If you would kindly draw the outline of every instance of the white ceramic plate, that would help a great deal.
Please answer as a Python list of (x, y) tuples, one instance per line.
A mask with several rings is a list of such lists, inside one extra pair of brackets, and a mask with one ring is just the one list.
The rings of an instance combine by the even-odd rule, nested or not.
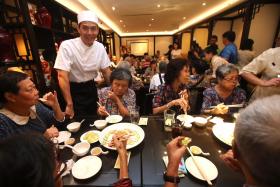
[(217, 117), (213, 117), (215, 118), (210, 119), (210, 122), (215, 124), (222, 123), (224, 122), (223, 118)]
[[(205, 174), (210, 179), (208, 180), (213, 180), (217, 178), (218, 174), (218, 171), (216, 166), (209, 160), (203, 157), (198, 156), (194, 156), (196, 160), (196, 161), (203, 170)], [(191, 175), (198, 179), (202, 180), (206, 181), (205, 180), (201, 175), (199, 171), (194, 163), (192, 158), (190, 157), (186, 159), (185, 164), (187, 169)]]
[(116, 124), (109, 126), (102, 130), (99, 138), (99, 142), (105, 147), (112, 150), (116, 150), (116, 148), (114, 147), (110, 147), (109, 145), (111, 141), (113, 136), (114, 136), (114, 132), (119, 131), (124, 131), (128, 133), (130, 135), (127, 142), (127, 149), (130, 149), (137, 146), (138, 145), (144, 140), (145, 134), (142, 128), (134, 124), (130, 123), (119, 123), (117, 124)]
[(62, 143), (69, 139), (71, 137), (71, 133), (68, 131), (59, 131), (59, 136), (55, 138), (53, 138), (59, 142), (57, 143)]
[(190, 124), (190, 123), (194, 122), (194, 117), (189, 115), (183, 114), (180, 115), (179, 116), (178, 114), (177, 119), (182, 122), (185, 121), (185, 122)]
[(212, 129), (214, 136), (224, 143), (230, 146), (232, 146), (232, 142), (234, 135), (235, 123), (221, 123), (214, 125)]
[(97, 174), (100, 170), (102, 166), (102, 162), (100, 158), (96, 156), (87, 156), (80, 159), (73, 165), (72, 170), (72, 174), (74, 178), (79, 179), (87, 179)]
[(112, 123), (110, 124), (117, 123), (118, 123), (122, 121), (123, 117), (119, 115), (111, 115), (109, 116), (105, 119), (107, 123)]
[[(95, 130), (92, 130), (88, 131), (81, 135), (80, 140), (82, 142), (87, 142), (91, 144), (94, 143), (98, 142), (100, 135), (100, 131)], [(83, 138), (85, 137), (87, 133), (90, 133), (88, 132), (92, 132), (98, 136), (94, 141), (89, 142)]]

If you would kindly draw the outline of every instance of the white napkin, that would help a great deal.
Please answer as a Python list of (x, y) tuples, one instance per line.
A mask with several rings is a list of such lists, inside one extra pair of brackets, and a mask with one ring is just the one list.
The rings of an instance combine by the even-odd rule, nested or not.
[[(62, 177), (66, 176), (66, 175), (70, 174), (70, 172), (75, 162), (73, 159), (70, 159), (66, 162), (67, 168), (61, 176)], [(61, 166), (61, 169), (64, 169), (62, 167), (64, 166)]]

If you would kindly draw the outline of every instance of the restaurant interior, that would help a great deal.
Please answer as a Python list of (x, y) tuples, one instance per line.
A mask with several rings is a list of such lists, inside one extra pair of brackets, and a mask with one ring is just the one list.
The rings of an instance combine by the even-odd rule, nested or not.
[(103, 187), (107, 186), (124, 187), (159, 187), (196, 187), (205, 186), (228, 187), (280, 187), (280, 56), (280, 0), (81, 0), (0, 0), (0, 186), (11, 187), (19, 186), (38, 187)]

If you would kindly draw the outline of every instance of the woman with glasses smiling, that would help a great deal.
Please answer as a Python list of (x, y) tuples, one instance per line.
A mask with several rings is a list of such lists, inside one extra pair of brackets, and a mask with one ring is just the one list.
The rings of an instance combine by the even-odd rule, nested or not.
[(216, 77), (218, 84), (213, 87), (206, 89), (203, 93), (204, 98), (203, 96), (202, 112), (206, 113), (219, 114), (223, 114), (235, 112), (233, 109), (229, 110), (226, 108), (216, 107), (212, 109), (211, 108), (210, 110), (211, 106), (216, 106), (222, 103), (226, 104), (224, 105), (240, 104), (244, 103), (246, 100), (246, 95), (245, 91), (240, 88), (236, 87), (239, 81), (239, 71), (237, 67), (231, 64), (225, 64), (220, 66), (219, 66), (216, 71)]

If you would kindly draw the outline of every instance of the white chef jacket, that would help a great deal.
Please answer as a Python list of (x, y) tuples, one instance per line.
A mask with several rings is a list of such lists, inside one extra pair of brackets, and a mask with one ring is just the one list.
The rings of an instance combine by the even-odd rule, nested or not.
[(96, 78), (100, 69), (104, 69), (110, 66), (110, 61), (103, 45), (97, 41), (96, 41), (89, 47), (83, 43), (80, 37), (68, 40), (62, 42), (59, 49), (55, 63), (54, 68), (59, 70), (63, 70), (69, 72), (69, 78), (70, 82), (85, 82)]
[[(245, 72), (249, 72), (254, 74), (256, 75), (261, 74), (261, 79), (264, 80), (269, 80), (273, 78), (277, 78), (280, 73), (280, 47), (276, 48), (272, 48), (265, 51), (242, 69), (241, 73)], [(256, 86), (255, 90), (250, 100), (251, 101), (255, 100), (256, 99), (265, 97), (270, 96), (276, 94), (280, 94), (280, 87), (266, 87)]]

